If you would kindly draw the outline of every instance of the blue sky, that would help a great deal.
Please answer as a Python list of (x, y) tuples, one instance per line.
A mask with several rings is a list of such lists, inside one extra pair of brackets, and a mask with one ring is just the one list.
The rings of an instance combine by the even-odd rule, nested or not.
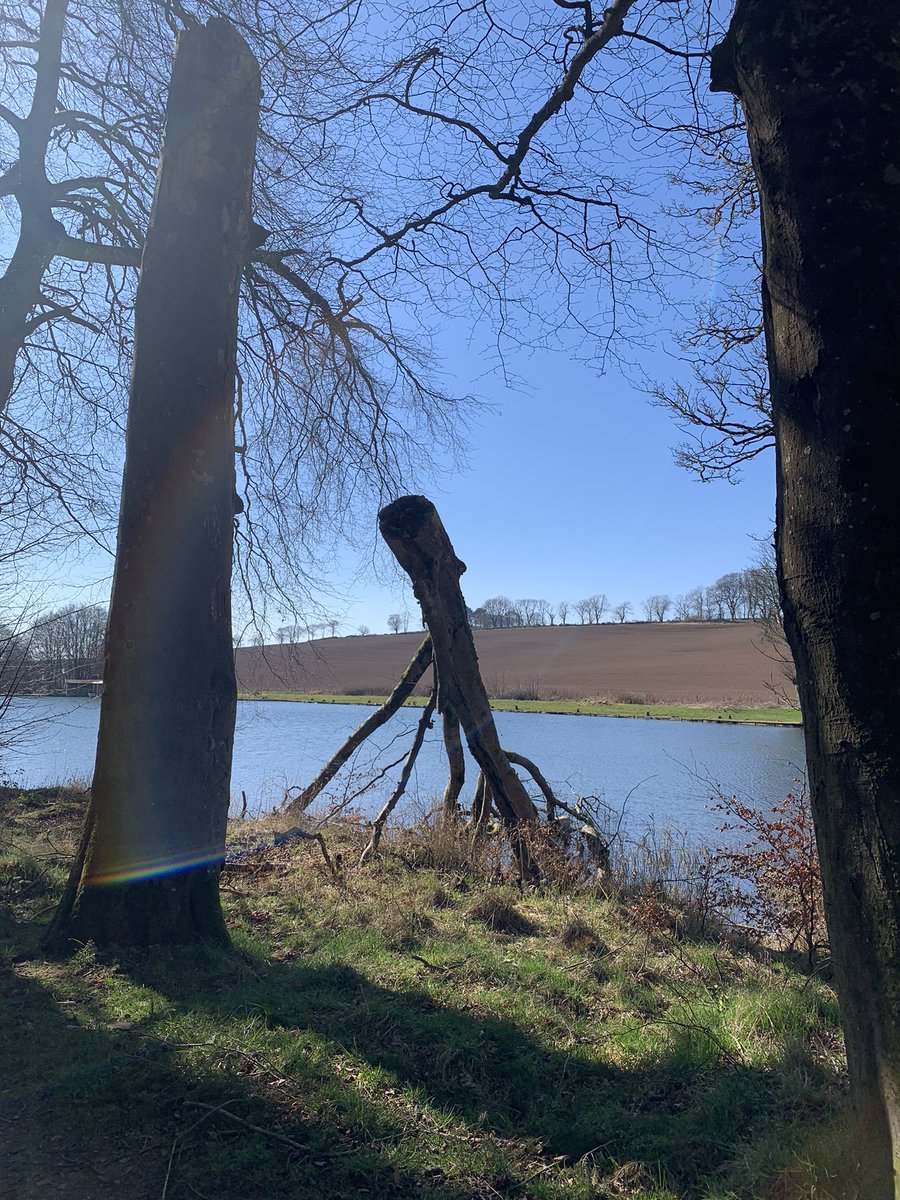
[[(493, 595), (575, 601), (603, 591), (612, 604), (628, 599), (639, 617), (641, 601), (654, 592), (681, 593), (746, 565), (758, 549), (752, 539), (769, 537), (774, 517), (774, 458), (770, 451), (745, 467), (739, 483), (701, 483), (673, 462), (672, 447), (682, 437), (666, 413), (652, 406), (636, 381), (614, 367), (604, 375), (560, 352), (536, 351), (520, 369), (528, 384), (508, 384), (463, 337), (462, 327), (442, 339), (446, 383), (455, 392), (473, 392), (484, 404), (472, 427), (467, 467), (421, 486), (436, 504), (456, 550), (468, 567), (461, 584), (472, 608)], [(386, 633), (388, 614), (406, 609), (415, 628), (416, 605), (406, 578), (376, 541), (374, 512), (370, 547), (336, 557), (329, 572), (330, 592), (319, 597), (324, 608), (343, 620), (341, 632), (351, 633), (364, 624), (374, 633)], [(107, 598), (112, 562), (105, 556), (90, 556), (69, 573), (75, 590), (46, 597), (48, 604), (81, 597)], [(679, 373), (678, 359), (648, 348), (640, 365), (656, 379)], [(274, 611), (268, 620), (273, 631), (280, 623)]]
[[(746, 467), (739, 483), (701, 483), (673, 463), (671, 447), (682, 438), (665, 412), (651, 406), (637, 384), (613, 369), (603, 376), (561, 354), (537, 352), (528, 363), (529, 388), (508, 388), (498, 376), (483, 377), (480, 358), (461, 344), (445, 347), (452, 357), (446, 364), (460, 389), (470, 388), (491, 405), (482, 412), (473, 431), (468, 471), (440, 482), (430, 491), (457, 552), (469, 567), (461, 583), (471, 606), (497, 594), (573, 601), (604, 591), (612, 603), (630, 600), (638, 616), (642, 599), (655, 592), (679, 593), (745, 566), (757, 551), (752, 537), (768, 538), (774, 520), (774, 459), (770, 451)], [(404, 576), (383, 562), (350, 584), (356, 602), (337, 606), (345, 616), (347, 632), (362, 624), (385, 633), (388, 613), (416, 606)], [(659, 379), (677, 370), (677, 363), (658, 353), (648, 356), (644, 365)]]
[[(426, 342), (437, 324), (436, 350), (447, 391), (477, 395), (487, 403), (472, 428), (467, 466), (462, 472), (414, 484), (435, 500), (458, 554), (469, 564), (462, 586), (472, 607), (495, 594), (573, 601), (603, 591), (613, 604), (628, 599), (638, 616), (642, 599), (656, 591), (675, 595), (747, 564), (757, 551), (753, 538), (767, 538), (773, 522), (774, 468), (771, 453), (748, 465), (738, 486), (722, 482), (701, 484), (673, 463), (671, 447), (682, 438), (665, 412), (652, 407), (636, 380), (641, 372), (665, 382), (682, 373), (681, 363), (662, 348), (681, 319), (673, 306), (714, 300), (723, 282), (724, 258), (712, 233), (705, 239), (660, 215), (678, 200), (667, 181), (672, 170), (685, 166), (641, 124), (618, 123), (614, 107), (605, 122), (579, 130), (586, 140), (581, 158), (625, 173), (624, 194), (637, 215), (659, 224), (666, 255), (655, 254), (652, 286), (639, 257), (631, 262), (624, 247), (624, 299), (643, 344), (626, 348), (634, 369), (626, 374), (612, 363), (604, 376), (566, 353), (538, 350), (525, 360), (517, 353), (513, 367), (529, 386), (507, 385), (500, 372), (488, 370), (489, 327), (476, 325), (476, 342), (462, 314), (479, 311), (479, 304), (453, 292), (454, 273), (427, 286), (448, 297), (448, 306), (429, 320), (421, 311), (422, 293), (406, 296), (415, 335), (421, 323)], [(374, 512), (364, 515), (372, 530), (371, 541), (354, 557), (343, 551), (329, 566), (321, 606), (342, 620), (344, 633), (366, 624), (373, 632), (386, 632), (388, 613), (416, 607), (408, 583), (377, 545)], [(561, 293), (539, 274), (547, 261), (525, 244), (511, 254), (511, 293), (526, 311), (518, 336), (551, 339)], [(63, 571), (58, 561), (49, 564), (45, 606), (75, 599), (107, 599), (113, 563), (108, 556), (92, 555)], [(589, 281), (574, 303), (582, 328), (605, 334), (604, 284)], [(517, 81), (524, 93), (511, 108), (516, 121), (533, 108), (528, 89), (544, 85), (528, 77), (527, 63)], [(570, 130), (562, 120), (546, 134), (561, 154)], [(270, 631), (294, 618), (272, 611), (267, 618)], [(653, 289), (660, 283), (674, 299), (671, 313)], [(616, 76), (617, 68), (603, 60), (594, 70)], [(633, 98), (627, 69), (621, 80), (625, 94)], [(634, 292), (628, 293), (629, 260), (633, 269)], [(506, 101), (497, 103), (503, 121)]]

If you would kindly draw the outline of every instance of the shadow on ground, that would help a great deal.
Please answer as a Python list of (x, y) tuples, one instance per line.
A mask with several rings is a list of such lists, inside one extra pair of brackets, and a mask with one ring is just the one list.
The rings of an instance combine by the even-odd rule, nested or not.
[[(0, 1072), (8, 1085), (0, 1096), (0, 1194), (23, 1200), (56, 1195), (69, 1200), (185, 1200), (189, 1197), (260, 1200), (371, 1196), (472, 1200), (568, 1194), (563, 1174), (530, 1182), (557, 1155), (572, 1165), (587, 1156), (608, 1176), (619, 1164), (642, 1163), (683, 1200), (723, 1194), (721, 1179), (734, 1176), (743, 1146), (778, 1123), (770, 1071), (693, 1060), (689, 1030), (651, 1067), (600, 1066), (578, 1052), (553, 1052), (510, 1020), (439, 1006), (425, 991), (387, 989), (345, 965), (319, 966), (261, 961), (236, 953), (155, 951), (85, 966), (76, 998), (60, 1000), (34, 979), (36, 964), (11, 964), (0, 969), (4, 1029), (0, 1027)], [(98, 995), (115, 969), (169, 1001), (137, 1022), (104, 1023)], [(522, 1141), (522, 1170), (490, 1169), (490, 1148), (504, 1138)], [(454, 1139), (485, 1147), (480, 1174), (454, 1171)], [(289, 1060), (273, 1073), (250, 1035), (261, 1028), (273, 1033)], [(192, 1049), (166, 1039), (171, 1004), (184, 1016), (180, 1028), (201, 1030)], [(639, 1196), (643, 1191), (607, 1192), (601, 1189), (577, 1194)], [(358, 1073), (367, 1073), (368, 1087), (358, 1086)]]

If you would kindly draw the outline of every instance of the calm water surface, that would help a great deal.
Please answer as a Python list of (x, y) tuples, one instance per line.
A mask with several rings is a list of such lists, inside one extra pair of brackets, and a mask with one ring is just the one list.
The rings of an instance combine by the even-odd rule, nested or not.
[[(766, 727), (500, 712), (495, 715), (503, 746), (533, 758), (564, 800), (579, 795), (600, 795), (615, 811), (626, 806), (625, 828), (640, 833), (651, 821), (703, 839), (716, 831), (720, 818), (708, 810), (714, 786), (766, 803), (781, 799), (802, 773), (804, 762), (802, 731), (796, 727)], [(352, 730), (372, 711), (362, 706), (244, 701), (239, 703), (232, 784), (232, 810), (239, 809), (243, 790), (251, 815), (280, 805), (286, 788), (306, 785)], [(21, 699), (14, 701), (10, 722), (25, 727), (2, 758), (2, 771), (24, 785), (35, 786), (91, 777), (100, 708), (98, 700)], [(383, 726), (335, 780), (317, 804), (318, 809), (346, 800), (373, 774), (405, 755), (418, 717), (418, 710), (404, 710)], [(436, 722), (420, 755), (403, 813), (408, 817), (424, 809), (443, 790), (446, 773), (440, 727)], [(399, 764), (387, 772), (383, 781), (351, 803), (354, 810), (372, 816), (388, 797), (401, 768)], [(471, 794), (477, 774), (469, 759), (465, 797)]]

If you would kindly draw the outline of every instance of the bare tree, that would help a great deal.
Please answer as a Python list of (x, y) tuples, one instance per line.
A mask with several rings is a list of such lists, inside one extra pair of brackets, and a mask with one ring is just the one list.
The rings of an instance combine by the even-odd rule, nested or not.
[[(237, 432), (242, 508), (237, 530), (237, 577), (258, 603), (267, 582), (281, 585), (277, 608), (315, 571), (315, 538), (325, 530), (352, 529), (354, 511), (395, 493), (437, 443), (458, 445), (466, 406), (447, 403), (427, 373), (427, 343), (414, 343), (407, 332), (471, 302), (501, 316), (501, 350), (517, 349), (517, 308), (552, 341), (572, 333), (605, 357), (621, 327), (630, 283), (645, 287), (649, 223), (625, 207), (604, 167), (604, 127), (639, 126), (649, 115), (635, 108), (635, 61), (672, 62), (658, 36), (673, 24), (658, 0), (618, 0), (600, 17), (587, 10), (581, 26), (553, 5), (530, 19), (524, 60), (522, 31), (479, 2), (461, 11), (439, 6), (394, 14), (401, 53), (386, 39), (374, 50), (369, 29), (352, 7), (306, 11), (303, 0), (285, 0), (262, 21), (252, 0), (141, 0), (48, 0), (43, 11), (28, 0), (12, 0), (0, 10), (0, 45), (9, 49), (0, 98), (0, 184), (13, 252), (0, 284), (0, 455), (4, 484), (24, 515), (104, 540), (115, 508), (114, 487), (92, 467), (118, 460), (131, 351), (134, 289), (150, 207), (173, 34), (215, 15), (233, 21), (263, 64), (265, 93), (256, 177), (254, 242), (242, 278)], [(603, 55), (620, 55), (627, 69), (594, 88), (590, 75)], [(687, 68), (672, 84), (692, 104), (695, 79)], [(534, 268), (544, 272), (540, 299), (526, 282)], [(112, 430), (105, 453), (95, 453), (105, 428)], [(373, 143), (381, 147), (378, 171), (370, 169)]]
[(483, 624), (482, 628), (507, 628), (521, 625), (523, 623), (521, 614), (516, 606), (508, 597), (498, 596), (485, 600), (477, 611)]
[(612, 611), (615, 619), (618, 623), (625, 623), (628, 619), (633, 610), (632, 604), (627, 601), (623, 601), (614, 606)]
[(97, 678), (101, 676), (107, 617), (106, 608), (71, 604), (38, 617), (29, 636), (30, 650), (30, 665), (27, 682), (30, 689), (55, 692), (63, 692), (68, 678)]
[(647, 598), (642, 605), (646, 619), (649, 621), (663, 622), (672, 605), (671, 598), (666, 594), (654, 594)]
[(396, 634), (400, 633), (403, 625), (403, 619), (401, 613), (393, 613), (388, 616), (387, 622), (388, 628), (390, 632)]
[(566, 625), (568, 616), (571, 607), (567, 601), (560, 601), (557, 606), (557, 611), (561, 625)]
[(546, 600), (538, 599), (520, 599), (516, 606), (521, 618), (521, 623), (525, 626), (543, 626), (549, 623), (549, 605)]
[(590, 623), (595, 624), (601, 623), (603, 617), (609, 606), (609, 601), (605, 594), (600, 593), (592, 595), (585, 603), (589, 606)]
[(720, 605), (727, 619), (734, 621), (744, 614), (744, 604), (746, 592), (743, 576), (741, 572), (730, 572), (717, 580), (714, 586)]

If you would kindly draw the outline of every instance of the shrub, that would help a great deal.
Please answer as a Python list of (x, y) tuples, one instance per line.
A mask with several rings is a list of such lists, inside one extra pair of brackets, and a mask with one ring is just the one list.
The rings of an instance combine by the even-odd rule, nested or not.
[(740, 919), (746, 930), (785, 949), (802, 951), (811, 970), (819, 950), (828, 949), (822, 902), (821, 878), (808, 787), (800, 785), (769, 811), (757, 808), (739, 797), (720, 794), (713, 810), (726, 814), (720, 832), (737, 832), (747, 835), (747, 840), (738, 848), (719, 849), (714, 856), (717, 872), (717, 905)]

